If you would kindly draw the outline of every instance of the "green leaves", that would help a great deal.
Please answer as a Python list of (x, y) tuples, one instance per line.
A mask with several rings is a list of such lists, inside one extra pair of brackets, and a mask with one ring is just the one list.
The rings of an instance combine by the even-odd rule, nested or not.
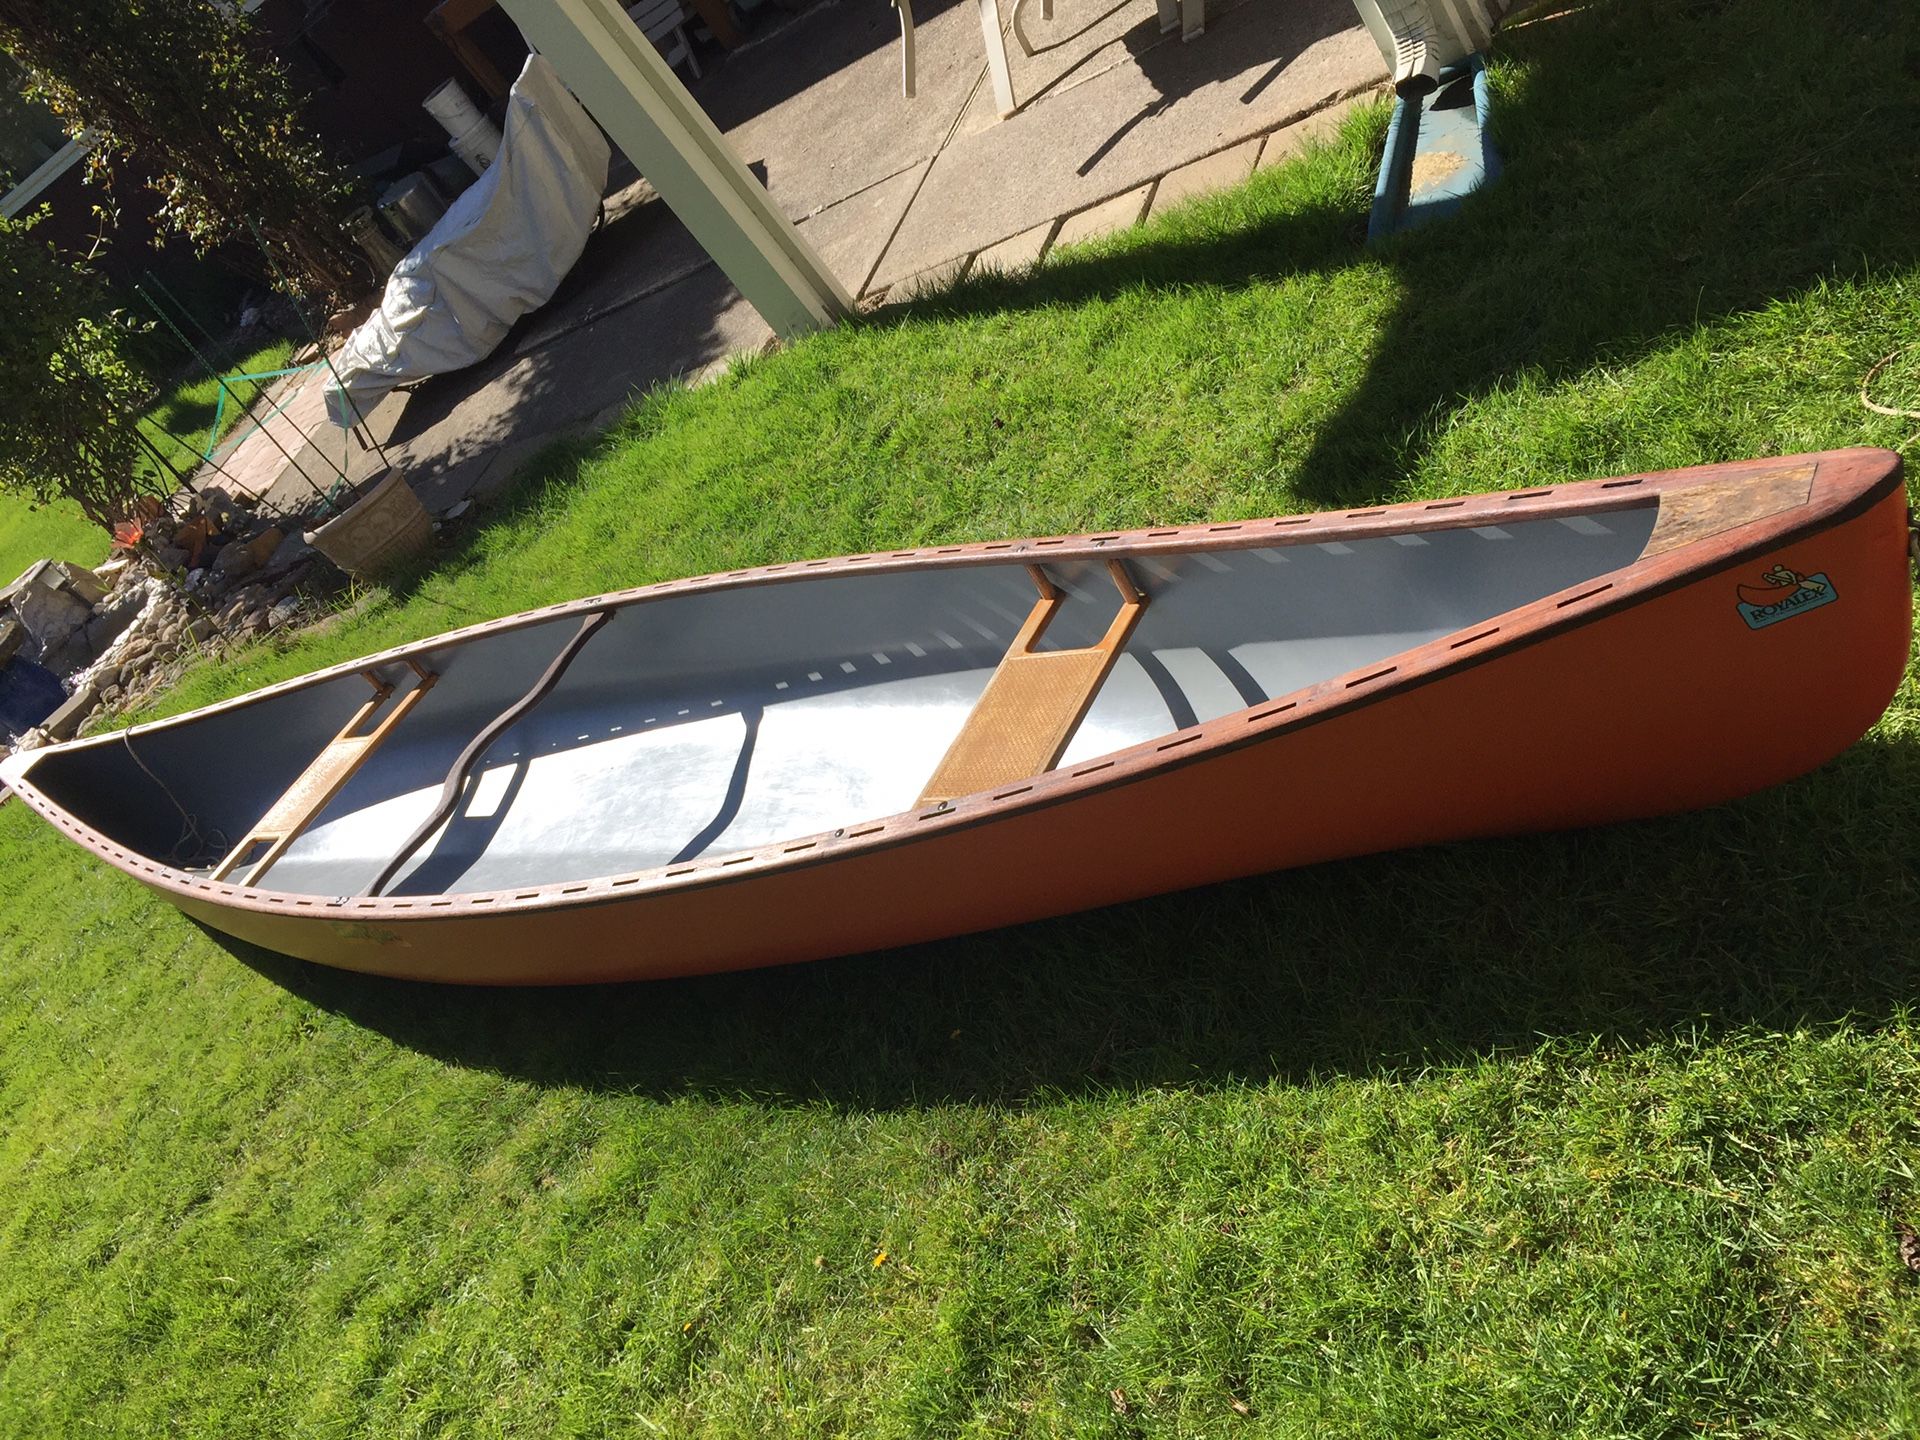
[(17, 220), (0, 219), (0, 296), (6, 300), (7, 323), (0, 327), (0, 487), (42, 504), (59, 496), (75, 501), (93, 522), (107, 528), (128, 514), (141, 486), (134, 465), (141, 448), (132, 419), (145, 384), (119, 352), (118, 321), (110, 318), (104, 291), (92, 275), (66, 262), (32, 233), (45, 211)]
[(359, 263), (340, 221), (348, 180), (297, 116), (300, 106), (284, 67), (254, 36), (239, 8), (198, 0), (129, 7), (116, 0), (10, 0), (0, 12), (0, 48), (30, 69), (30, 91), (77, 131), (86, 128), (98, 141), (91, 164), (96, 181), (108, 176), (109, 159), (152, 166), (146, 183), (165, 198), (161, 217), (204, 251), (244, 234), (249, 219), (259, 226), (268, 248), (301, 287), (316, 296), (345, 295), (361, 283)]

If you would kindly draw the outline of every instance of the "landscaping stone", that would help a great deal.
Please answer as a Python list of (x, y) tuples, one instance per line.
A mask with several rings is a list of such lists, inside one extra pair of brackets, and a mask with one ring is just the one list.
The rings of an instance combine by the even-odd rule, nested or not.
[(230, 528), (246, 522), (251, 515), (251, 497), (235, 496), (223, 490), (209, 489), (200, 493), (198, 499), (201, 508), (221, 527)]
[(221, 549), (213, 563), (213, 572), (216, 578), (233, 579), (249, 575), (261, 569), (276, 552), (286, 537), (278, 527), (271, 527), (256, 536), (233, 540)]
[(45, 720), (42, 727), (53, 740), (63, 741), (72, 737), (87, 717), (97, 708), (98, 693), (92, 684), (87, 684), (78, 689)]
[(0, 619), (0, 665), (3, 665), (19, 651), (28, 638), (25, 629), (16, 619)]
[(130, 588), (117, 592), (97, 608), (85, 628), (86, 643), (93, 656), (101, 656), (143, 614), (149, 599), (143, 590)]
[(263, 568), (270, 570), (278, 570), (292, 565), (315, 554), (312, 546), (306, 542), (303, 532), (297, 527), (282, 538)]
[(61, 587), (90, 606), (96, 606), (107, 597), (110, 588), (93, 571), (69, 562), (56, 561), (51, 564), (49, 573), (59, 575)]
[(121, 583), (130, 575), (139, 573), (134, 565), (132, 556), (124, 552), (117, 552), (93, 568), (93, 573), (103, 582), (112, 587)]
[(236, 622), (261, 599), (263, 592), (255, 585), (233, 592), (214, 614), (213, 618), (218, 626), (227, 626)]
[(0, 590), (0, 605), (7, 604), (18, 594), (29, 587), (39, 583), (39, 578), (52, 562), (42, 560), (35, 562), (24, 570), (16, 579)]
[(91, 606), (65, 590), (46, 581), (51, 567), (44, 565), (32, 568), (12, 598), (13, 614), (33, 641), (35, 652), (33, 658), (44, 660), (60, 651), (75, 632), (87, 623), (92, 613)]

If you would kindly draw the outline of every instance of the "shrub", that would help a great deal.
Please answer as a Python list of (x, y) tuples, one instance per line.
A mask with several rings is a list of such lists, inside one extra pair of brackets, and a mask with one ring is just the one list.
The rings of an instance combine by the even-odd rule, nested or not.
[(41, 504), (62, 496), (76, 502), (91, 521), (108, 531), (135, 513), (142, 494), (155, 482), (143, 479), (135, 463), (143, 445), (134, 422), (146, 383), (120, 353), (121, 321), (107, 307), (105, 289), (94, 275), (61, 259), (51, 246), (31, 234), (45, 211), (15, 221), (0, 217), (0, 309), (8, 318), (0, 328), (0, 488)]
[(251, 24), (239, 5), (205, 0), (5, 0), (0, 5), (0, 47), (30, 72), (29, 93), (49, 106), (75, 134), (87, 131), (97, 142), (90, 158), (96, 178), (105, 178), (114, 157), (127, 157), (151, 169), (147, 183), (162, 196), (161, 220), (190, 238), (202, 253), (246, 237), (249, 220), (257, 226), (262, 242), (310, 299), (345, 297), (365, 287), (365, 268), (342, 224), (349, 181), (301, 121), (286, 70), (253, 39)]

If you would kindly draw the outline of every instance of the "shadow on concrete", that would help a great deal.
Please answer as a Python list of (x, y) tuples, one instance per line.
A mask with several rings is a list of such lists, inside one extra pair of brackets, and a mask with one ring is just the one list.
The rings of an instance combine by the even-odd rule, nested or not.
[[(1145, 78), (1155, 97), (1126, 118), (1078, 164), (1077, 174), (1088, 175), (1137, 128), (1203, 87), (1218, 84), (1264, 62), (1271, 61), (1261, 78), (1240, 97), (1241, 105), (1250, 105), (1312, 44), (1353, 27), (1352, 7), (1317, 4), (1274, 5), (1270, 0), (1241, 0), (1237, 3), (1209, 5), (1206, 33), (1187, 42), (1178, 31), (1161, 33), (1156, 14), (1148, 14), (1118, 37), (1131, 63)], [(1030, 105), (1050, 97), (1077, 77), (1083, 64), (1114, 64), (1104, 49), (1092, 53), (1021, 100)]]
[(991, 96), (983, 90), (968, 108), (960, 130), (935, 161), (872, 278), (876, 286), (894, 283), (1126, 192), (1193, 160), (1292, 121), (1374, 81), (1379, 59), (1346, 0), (1251, 0), (1211, 8), (1206, 33), (1191, 42), (1159, 31), (1154, 5), (1137, 0), (1089, 20), (1064, 0), (1052, 26), (1035, 21), (1034, 39), (1044, 41), (1057, 29), (1074, 38), (1051, 43), (1033, 57), (1014, 57), (1013, 82), (1023, 108), (1009, 119), (990, 124)]
[[(1084, 52), (1042, 83), (1018, 95), (1023, 107), (1033, 105), (1054, 95), (1067, 86), (1086, 77), (1086, 73), (1115, 63), (1109, 45), (1099, 45)], [(1162, 45), (1182, 43), (1179, 33), (1163, 34), (1159, 30), (1156, 16), (1143, 18), (1122, 33), (1118, 39), (1126, 54), (1138, 61), (1139, 57)], [(1102, 24), (1129, 8), (1127, 0), (1122, 1), (1076, 29), (1056, 35), (1049, 34), (1042, 43), (1037, 43), (1032, 59), (1043, 62), (1055, 52), (1069, 49), (1074, 42), (1098, 30)], [(1029, 15), (1025, 23), (1030, 27), (1037, 22)]]
[(760, 345), (770, 332), (717, 268), (705, 264), (598, 315), (543, 334), (553, 316), (527, 316), (484, 363), (426, 381), (411, 392), (385, 445), (430, 510), (440, 509), (467, 494), (484, 494), (508, 482), (526, 456), (570, 431), (607, 420), (607, 413), (655, 386), (733, 353)]
[(1331, 272), (1369, 260), (1364, 247), (1366, 217), (1351, 206), (1324, 205), (1304, 208), (1231, 229), (1194, 237), (1162, 237), (1126, 249), (1123, 253), (1049, 258), (1039, 270), (971, 273), (955, 287), (882, 309), (864, 323), (885, 326), (937, 315), (980, 315), (1081, 304), (1117, 296), (1135, 288), (1170, 289), (1210, 286), (1230, 289), (1275, 282), (1296, 274)]
[[(726, 132), (815, 87), (834, 84), (856, 60), (875, 51), (899, 46), (899, 20), (888, 0), (822, 0), (753, 32), (749, 43), (687, 86), (719, 129)], [(973, 7), (969, 0), (914, 0), (913, 12), (917, 26), (924, 26), (951, 9)]]

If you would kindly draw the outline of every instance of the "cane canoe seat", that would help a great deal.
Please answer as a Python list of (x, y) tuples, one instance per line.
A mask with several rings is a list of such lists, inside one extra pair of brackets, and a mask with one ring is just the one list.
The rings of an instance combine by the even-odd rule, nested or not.
[(935, 804), (1040, 774), (1055, 767), (1148, 603), (1120, 561), (1109, 561), (1108, 569), (1122, 600), (1119, 610), (1102, 639), (1089, 647), (1046, 651), (1035, 649), (1066, 596), (1038, 566), (1027, 567), (1040, 596), (918, 800), (921, 805)]

